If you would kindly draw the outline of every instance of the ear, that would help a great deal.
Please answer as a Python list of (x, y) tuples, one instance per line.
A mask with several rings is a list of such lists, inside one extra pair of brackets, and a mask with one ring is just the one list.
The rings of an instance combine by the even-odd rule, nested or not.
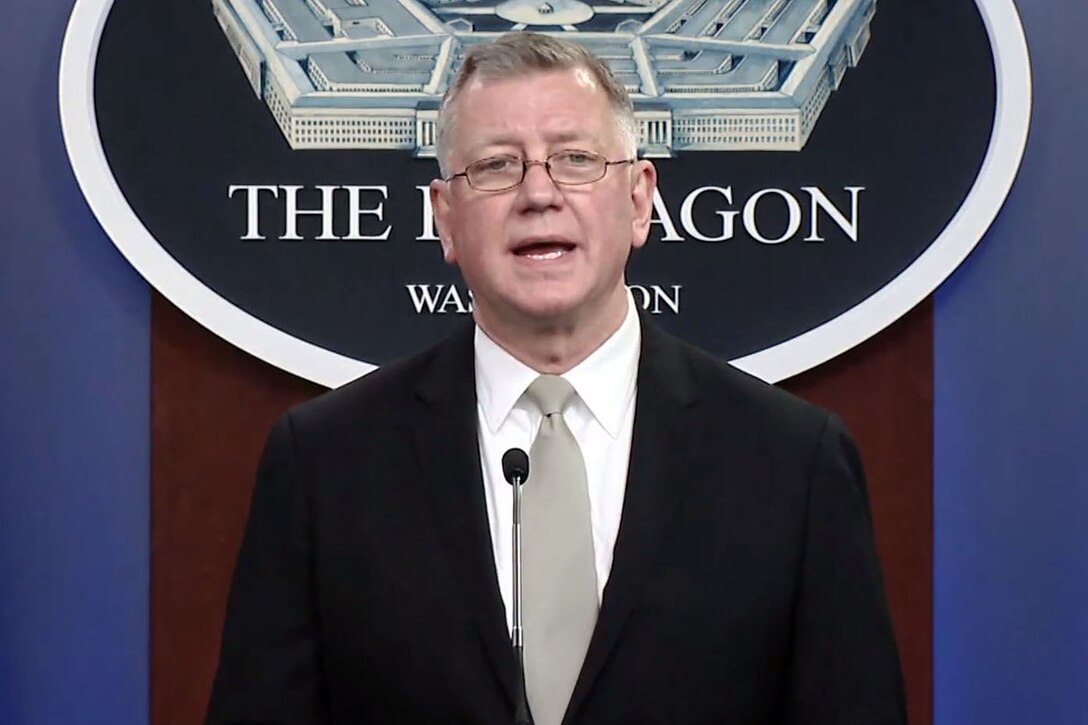
[(650, 161), (643, 159), (634, 162), (631, 179), (632, 223), (632, 248), (639, 248), (645, 244), (649, 232), (653, 210), (653, 202), (657, 176), (656, 169)]
[(449, 183), (440, 179), (433, 179), (429, 185), (429, 195), (436, 228), (439, 236), (443, 254), (443, 258), (446, 263), (453, 265), (457, 264), (454, 239), (452, 233), (453, 221), (452, 217), (453, 213), (450, 195), (452, 191)]

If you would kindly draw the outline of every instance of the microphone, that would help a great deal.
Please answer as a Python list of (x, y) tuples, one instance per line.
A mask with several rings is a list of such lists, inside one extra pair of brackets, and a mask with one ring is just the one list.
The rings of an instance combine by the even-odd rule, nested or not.
[(502, 467), (505, 480), (513, 486), (513, 576), (512, 631), (511, 635), (517, 666), (517, 675), (515, 699), (515, 725), (531, 725), (525, 686), (524, 646), (523, 635), (521, 577), (521, 524), (522, 486), (528, 478), (529, 470), (529, 458), (525, 451), (519, 448), (511, 448), (505, 452), (502, 458)]
[(529, 463), (529, 459), (527, 453), (523, 450), (519, 448), (511, 448), (505, 452), (502, 458), (502, 467), (505, 480), (512, 485), (515, 485), (515, 479), (519, 484), (524, 482), (528, 479)]

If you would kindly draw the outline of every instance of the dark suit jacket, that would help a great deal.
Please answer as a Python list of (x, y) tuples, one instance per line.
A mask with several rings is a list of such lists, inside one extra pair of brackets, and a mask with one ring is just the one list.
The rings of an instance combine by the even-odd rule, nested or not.
[[(794, 724), (799, 725), (891, 725), (905, 722), (901, 674), (875, 553), (861, 468), (853, 445), (836, 418), (748, 376), (658, 330), (644, 318), (630, 472), (613, 562), (597, 625), (565, 722), (598, 725)], [(278, 422), (268, 440), (233, 581), (208, 723), (412, 723), (506, 725), (512, 722), (515, 667), (493, 560), (478, 451), (472, 332), (471, 328), (419, 356), (396, 363), (291, 411)]]

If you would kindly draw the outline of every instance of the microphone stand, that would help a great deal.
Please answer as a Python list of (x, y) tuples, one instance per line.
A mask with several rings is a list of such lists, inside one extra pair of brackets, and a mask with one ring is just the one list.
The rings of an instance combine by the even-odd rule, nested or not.
[(522, 487), (529, 475), (529, 458), (523, 449), (511, 448), (502, 456), (502, 467), (504, 478), (511, 484), (513, 492), (512, 542), (513, 556), (513, 577), (511, 638), (517, 667), (517, 677), (515, 691), (515, 725), (532, 725), (526, 694), (522, 604), (522, 565), (521, 561), (522, 547), (521, 536), (522, 514)]
[(521, 562), (522, 476), (515, 475), (512, 482), (513, 498), (513, 604), (512, 640), (517, 666), (517, 679), (515, 693), (515, 725), (532, 725), (528, 710), (525, 680), (524, 645), (522, 611)]

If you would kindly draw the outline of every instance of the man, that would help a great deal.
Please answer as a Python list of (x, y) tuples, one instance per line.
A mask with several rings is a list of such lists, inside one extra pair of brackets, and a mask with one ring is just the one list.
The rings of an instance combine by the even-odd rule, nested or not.
[(429, 188), (446, 261), (459, 267), (474, 296), (474, 325), (438, 346), (288, 412), (269, 437), (234, 578), (209, 723), (512, 723), (518, 698), (517, 664), (511, 648), (510, 490), (500, 463), (508, 447), (531, 451), (525, 494), (525, 687), (535, 723), (889, 725), (905, 722), (900, 670), (876, 561), (861, 469), (852, 444), (836, 419), (670, 337), (638, 315), (623, 282), (627, 257), (647, 239), (656, 176), (651, 163), (636, 159), (637, 133), (630, 101), (606, 67), (575, 44), (525, 32), (471, 48), (444, 101), (439, 123), (439, 158), (443, 176)]

